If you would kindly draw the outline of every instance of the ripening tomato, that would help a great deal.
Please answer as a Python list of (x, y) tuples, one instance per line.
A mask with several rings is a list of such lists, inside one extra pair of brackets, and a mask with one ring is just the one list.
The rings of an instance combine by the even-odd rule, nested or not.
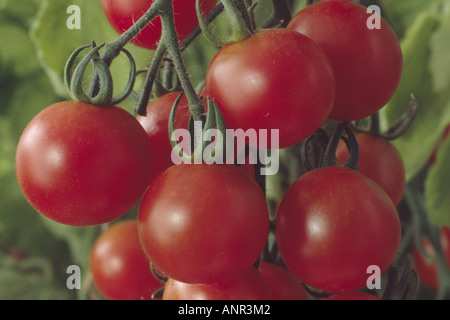
[(63, 101), (47, 107), (34, 117), (25, 129), (18, 144), (16, 154), (16, 172), (19, 185), (26, 198), (35, 209), (46, 217), (63, 224), (78, 226), (94, 225), (109, 222), (125, 214), (135, 206), (148, 186), (151, 171), (152, 151), (145, 131), (136, 119), (125, 110), (115, 106), (101, 107), (89, 104), (69, 101)]
[[(401, 48), (397, 37), (390, 25), (380, 16), (373, 16), (366, 12), (367, 8), (355, 2), (344, 0), (336, 0), (332, 1), (320, 1), (301, 10), (294, 16), (286, 28), (299, 32), (314, 40), (325, 52), (332, 66), (336, 80), (336, 98), (329, 119), (340, 121), (349, 121), (361, 119), (376, 113), (381, 108), (391, 99), (397, 88), (402, 74), (403, 60)], [(372, 18), (380, 20), (380, 29), (369, 29), (368, 24)]]
[[(420, 282), (429, 287), (434, 289), (438, 289), (438, 278), (437, 267), (435, 259), (435, 252), (431, 244), (428, 239), (424, 239), (423, 244), (425, 252), (429, 257), (424, 257), (419, 250), (420, 249), (415, 248), (413, 252), (413, 257), (414, 267), (418, 275)], [(448, 268), (450, 265), (450, 227), (440, 227), (440, 233), (441, 245)]]
[[(358, 166), (358, 170), (367, 177), (379, 184), (388, 194), (396, 206), (400, 203), (404, 193), (406, 182), (406, 174), (403, 159), (395, 146), (385, 139), (368, 133), (359, 132), (355, 134), (359, 146), (360, 156)], [(342, 164), (348, 159), (349, 155), (345, 142), (341, 140), (336, 151), (336, 156), (339, 163)]]
[(140, 204), (138, 215), (139, 232), (143, 248), (150, 259), (158, 269), (168, 276), (182, 282), (193, 283), (207, 283), (222, 282), (237, 276), (252, 266), (262, 252), (268, 234), (269, 224), (269, 216), (265, 197), (255, 180), (242, 170), (234, 165), (181, 164), (170, 167), (158, 176), (148, 188)]
[[(113, 28), (118, 34), (121, 34), (130, 28), (136, 21), (140, 19), (151, 6), (155, 0), (102, 0), (101, 3), (106, 17)], [(198, 25), (198, 21), (195, 9), (195, 0), (173, 0), (174, 15), (174, 19), (179, 41), (183, 41)], [(162, 28), (160, 18), (158, 17), (148, 24), (131, 42), (135, 45), (152, 50), (156, 49), (161, 36)], [(205, 15), (209, 14), (214, 8), (216, 4), (217, 0), (201, 0), (201, 7)]]
[[(153, 150), (158, 150), (153, 154), (152, 169), (152, 176), (150, 180), (152, 181), (162, 172), (174, 164), (174, 158), (181, 161), (179, 157), (172, 153), (172, 146), (170, 142), (168, 127), (170, 113), (175, 101), (181, 92), (171, 92), (160, 97), (149, 103), (147, 107), (145, 116), (137, 115), (136, 119), (140, 122), (148, 136)], [(190, 114), (188, 101), (186, 95), (183, 95), (178, 105), (174, 125), (174, 129), (188, 129)], [(254, 177), (254, 160), (247, 157), (244, 163), (239, 163), (242, 169)], [(238, 164), (238, 161), (231, 159), (226, 163), (234, 164)], [(236, 157), (239, 153), (235, 143), (235, 149), (234, 154)], [(205, 104), (205, 113), (207, 108)]]
[(361, 292), (351, 292), (349, 293), (345, 293), (336, 295), (332, 295), (324, 299), (327, 300), (381, 300), (379, 297), (372, 294)]
[(165, 285), (155, 278), (151, 272), (150, 263), (143, 250), (138, 237), (137, 224), (136, 220), (123, 220), (114, 224), (104, 231), (95, 241), (91, 250), (89, 266), (92, 276), (93, 282), (100, 293), (110, 300), (150, 300), (153, 293)]
[(356, 291), (366, 286), (368, 277), (367, 268), (373, 265), (378, 266), (381, 273), (385, 272), (395, 258), (399, 247), (401, 234), (400, 221), (395, 207), (387, 194), (380, 186), (357, 171), (344, 167), (332, 166), (309, 171), (296, 180), (285, 193), (278, 208), (276, 220), (276, 238), (279, 252), (288, 269), (298, 278), (306, 284), (318, 289), (335, 293)]
[(288, 269), (280, 265), (263, 261), (261, 261), (259, 265), (258, 270), (267, 282), (269, 286), (273, 301), (274, 300), (308, 300), (308, 295), (300, 280), (295, 277)]
[[(153, 150), (157, 150), (157, 153), (154, 152), (153, 163), (153, 167), (151, 181), (158, 175), (166, 169), (174, 164), (172, 157), (172, 146), (170, 142), (169, 132), (168, 128), (170, 113), (175, 101), (180, 93), (181, 92), (171, 92), (156, 99), (149, 103), (146, 110), (146, 116), (142, 116), (138, 115), (136, 118), (145, 130), (148, 136)], [(183, 95), (177, 108), (174, 126), (175, 129), (180, 128), (188, 129), (190, 114), (189, 107), (186, 95)]]
[(164, 288), (163, 296), (162, 300), (271, 300), (271, 294), (268, 285), (260, 273), (255, 268), (251, 268), (239, 276), (227, 282), (212, 284), (195, 284), (185, 283), (169, 278)]
[[(228, 45), (218, 51), (208, 67), (205, 80), (206, 95), (215, 100), (223, 115), (227, 128), (236, 130), (241, 129), (245, 131), (254, 130), (258, 133), (264, 129), (270, 138), (273, 130), (279, 130), (279, 148), (287, 147), (300, 142), (320, 127), (329, 115), (334, 100), (335, 84), (333, 72), (323, 50), (310, 39), (299, 33), (283, 29), (271, 29), (258, 32), (246, 40)], [(268, 146), (261, 140), (253, 147), (275, 148), (274, 140), (268, 139)]]

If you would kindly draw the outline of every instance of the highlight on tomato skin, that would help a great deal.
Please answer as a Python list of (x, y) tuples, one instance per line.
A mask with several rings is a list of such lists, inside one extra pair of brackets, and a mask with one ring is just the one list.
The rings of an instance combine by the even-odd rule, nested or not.
[(259, 257), (264, 247), (269, 229), (269, 215), (266, 200), (259, 186), (251, 176), (236, 166), (231, 165), (183, 164), (172, 166), (159, 175), (148, 188), (141, 201), (138, 213), (138, 227), (140, 239), (145, 252), (154, 265), (169, 277), (188, 283), (212, 283), (225, 281), (247, 270)]
[(278, 207), (276, 225), (276, 239), (280, 255), (288, 268), (296, 277), (311, 287), (331, 293), (342, 293), (360, 290), (366, 286), (367, 276), (367, 268), (372, 265), (378, 266), (382, 275), (395, 259), (400, 244), (401, 234), (400, 220), (396, 208), (387, 194), (379, 185), (355, 170), (344, 167), (332, 166), (309, 171), (296, 180), (287, 190)]
[(15, 162), (17, 180), (26, 199), (39, 213), (52, 220), (66, 225), (79, 226), (96, 225), (112, 221), (126, 214), (136, 205), (148, 186), (152, 168), (152, 150), (144, 129), (130, 113), (117, 106), (100, 107), (95, 105), (71, 101), (62, 101), (45, 108), (32, 119), (24, 130), (17, 146)]
[(210, 284), (199, 284), (185, 283), (169, 278), (165, 285), (162, 300), (271, 300), (272, 296), (268, 285), (258, 270), (252, 267), (245, 272), (229, 281), (220, 283)]
[(322, 49), (311, 39), (297, 32), (284, 29), (270, 29), (257, 32), (246, 40), (227, 45), (217, 52), (208, 67), (205, 77), (205, 93), (216, 102), (229, 129), (256, 130), (265, 130), (269, 133), (278, 129), (277, 147), (274, 140), (268, 138), (267, 145), (252, 145), (253, 147), (270, 148), (274, 149), (287, 147), (298, 143), (309, 136), (325, 122), (331, 110), (335, 95), (335, 78), (330, 64)]
[[(114, 30), (119, 34), (121, 34), (132, 27), (133, 23), (140, 19), (153, 3), (155, 0), (102, 0), (101, 2), (104, 13), (108, 21)], [(180, 43), (197, 27), (198, 23), (197, 16), (195, 10), (195, 0), (173, 0), (175, 24)], [(158, 16), (136, 36), (131, 41), (134, 45), (151, 50), (156, 50), (159, 41), (161, 37), (162, 28), (160, 19)], [(216, 6), (216, 0), (201, 0), (201, 7), (206, 17)]]
[(139, 240), (136, 219), (118, 221), (112, 225), (97, 238), (92, 247), (90, 255), (89, 267), (94, 285), (103, 296), (110, 300), (151, 300), (154, 292), (165, 285), (152, 274), (150, 263), (143, 250)]
[(398, 38), (393, 29), (384, 18), (380, 16), (380, 29), (368, 29), (367, 24), (367, 7), (352, 1), (319, 1), (299, 11), (288, 24), (287, 29), (299, 32), (309, 37), (323, 49), (331, 64), (336, 78), (336, 98), (328, 119), (336, 121), (351, 121), (363, 119), (375, 113), (387, 104), (396, 91), (400, 81), (403, 69), (403, 55)]

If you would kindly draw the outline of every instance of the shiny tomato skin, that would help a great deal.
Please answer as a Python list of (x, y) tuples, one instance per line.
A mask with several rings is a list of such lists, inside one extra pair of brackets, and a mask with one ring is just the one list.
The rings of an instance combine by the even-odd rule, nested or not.
[[(437, 268), (435, 257), (436, 254), (429, 240), (424, 238), (423, 242), (424, 250), (428, 256), (424, 257), (420, 251), (416, 247), (413, 251), (413, 264), (419, 278), (420, 283), (430, 288), (437, 290), (439, 286)], [(450, 266), (450, 227), (440, 227), (440, 233), (441, 245), (444, 256), (448, 266)]]
[(308, 295), (300, 280), (295, 277), (288, 269), (280, 265), (263, 261), (258, 265), (258, 270), (262, 275), (268, 284), (270, 289), (273, 300), (308, 300)]
[[(158, 175), (170, 166), (174, 165), (171, 154), (172, 152), (172, 146), (170, 142), (168, 127), (170, 113), (174, 103), (180, 93), (181, 92), (171, 92), (160, 97), (150, 102), (147, 107), (145, 116), (136, 115), (138, 116), (136, 118), (143, 127), (148, 136), (153, 150), (157, 150), (154, 154), (152, 164), (153, 162), (153, 167), (151, 181)], [(182, 128), (187, 129), (188, 127), (190, 115), (189, 107), (186, 95), (183, 95), (177, 108), (174, 126), (175, 129)]]
[[(149, 8), (153, 4), (154, 0), (102, 0), (101, 2), (106, 18), (117, 33), (121, 34), (130, 28), (136, 21), (140, 19)], [(195, 10), (195, 0), (173, 0), (175, 24), (179, 40), (182, 41), (197, 27), (198, 22)], [(158, 17), (146, 26), (137, 36), (132, 39), (132, 43), (140, 47), (155, 50), (160, 39), (162, 30), (160, 18)], [(204, 0), (200, 3), (205, 16), (209, 14), (214, 8), (216, 4), (217, 0)]]
[(271, 294), (268, 285), (260, 273), (255, 268), (251, 268), (239, 276), (229, 281), (215, 284), (193, 284), (185, 283), (169, 278), (165, 286), (162, 300), (271, 300)]
[(389, 197), (381, 187), (355, 170), (343, 167), (333, 166), (308, 171), (293, 183), (286, 192), (278, 208), (276, 226), (276, 238), (280, 254), (288, 269), (298, 278), (306, 284), (321, 290), (334, 293), (354, 292), (364, 287), (368, 278), (367, 268), (372, 265), (379, 266), (381, 274), (389, 267), (396, 255), (399, 247), (401, 234), (400, 223), (396, 209)]
[(91, 249), (89, 265), (95, 286), (103, 296), (111, 300), (150, 300), (153, 293), (165, 285), (155, 278), (151, 272), (150, 263), (143, 250), (138, 237), (137, 224), (136, 220), (124, 220), (113, 224), (96, 239)]
[(385, 19), (380, 19), (380, 29), (368, 29), (367, 23), (371, 15), (366, 12), (367, 8), (355, 2), (345, 0), (321, 1), (302, 9), (294, 16), (286, 28), (299, 32), (311, 38), (324, 50), (332, 66), (336, 80), (336, 100), (328, 119), (340, 121), (351, 121), (361, 119), (373, 114), (383, 107), (391, 99), (397, 88), (401, 77), (403, 65), (403, 57), (397, 36)]
[(279, 129), (279, 149), (296, 144), (306, 138), (321, 126), (330, 113), (334, 98), (334, 75), (330, 65), (322, 50), (310, 39), (296, 32), (283, 29), (271, 29), (258, 32), (246, 40), (228, 45), (221, 49), (212, 60), (207, 71), (205, 81), (205, 89), (208, 96), (216, 101), (223, 115), (227, 128), (232, 129), (254, 130), (258, 132), (262, 129), (268, 130)]
[(263, 194), (257, 183), (245, 172), (233, 165), (182, 164), (170, 167), (156, 178), (146, 192), (139, 207), (138, 222), (140, 238), (145, 252), (156, 267), (168, 276), (182, 282), (193, 283), (207, 283), (222, 282), (236, 276), (245, 271), (257, 260), (265, 244), (269, 225), (268, 208)]
[[(403, 160), (400, 154), (393, 144), (383, 138), (367, 133), (359, 132), (355, 134), (359, 145), (360, 155), (358, 166), (358, 170), (367, 177), (379, 184), (388, 194), (396, 206), (399, 204), (403, 196), (406, 184), (406, 174)], [(336, 152), (336, 156), (339, 163), (342, 164), (348, 159), (349, 155), (348, 150), (344, 142), (341, 139)]]
[(25, 129), (18, 144), (16, 152), (16, 173), (19, 184), (26, 198), (37, 211), (50, 219), (63, 224), (78, 226), (94, 225), (109, 222), (125, 214), (135, 206), (148, 186), (151, 170), (152, 151), (144, 130), (132, 115), (125, 110), (115, 106), (103, 107), (69, 101), (63, 101), (47, 107), (34, 117)]

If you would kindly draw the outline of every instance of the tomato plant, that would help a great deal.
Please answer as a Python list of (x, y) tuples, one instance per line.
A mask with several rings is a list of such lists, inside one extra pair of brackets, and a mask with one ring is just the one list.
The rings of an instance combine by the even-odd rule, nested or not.
[[(334, 98), (334, 76), (329, 63), (321, 48), (308, 38), (298, 33), (282, 29), (275, 29), (258, 32), (246, 40), (225, 46), (215, 55), (208, 68), (205, 79), (205, 93), (216, 101), (223, 115), (227, 127), (231, 129), (256, 130), (279, 130), (279, 147), (284, 148), (300, 142), (311, 134), (322, 125), (329, 114)], [(272, 142), (267, 142), (270, 147)]]
[(186, 164), (171, 167), (158, 176), (146, 191), (139, 208), (138, 219), (139, 232), (144, 250), (157, 268), (175, 280), (190, 283), (202, 283), (221, 282), (237, 276), (246, 270), (258, 259), (267, 237), (269, 220), (268, 211), (264, 196), (256, 182), (245, 172), (233, 165)]
[(136, 220), (124, 220), (113, 224), (97, 238), (91, 249), (90, 258), (90, 269), (94, 283), (98, 290), (106, 297), (113, 300), (149, 300), (155, 291), (164, 286), (151, 272), (150, 263), (143, 250), (138, 237), (137, 224)]
[[(170, 112), (175, 101), (180, 92), (171, 92), (156, 99), (147, 105), (146, 116), (137, 115), (137, 119), (145, 130), (148, 136), (153, 150), (158, 150), (158, 152), (153, 155), (153, 167), (151, 180), (152, 180), (163, 171), (174, 164), (172, 157), (172, 146), (170, 142), (168, 127)], [(177, 110), (175, 128), (188, 128), (190, 114), (188, 106), (188, 101), (184, 95), (178, 106)]]
[[(395, 147), (386, 139), (367, 133), (361, 132), (355, 134), (359, 145), (360, 155), (358, 165), (358, 170), (366, 176), (380, 185), (388, 194), (396, 206), (400, 203), (404, 193), (406, 182), (404, 163), (401, 156)], [(337, 149), (336, 155), (339, 163), (343, 164), (349, 157), (347, 147), (342, 140)]]
[[(0, 30), (3, 45), (0, 51), (0, 91), (3, 103), (0, 114), (0, 298), (9, 298), (11, 282), (18, 297), (99, 299), (322, 300), (402, 300), (420, 298), (448, 299), (450, 288), (446, 235), (439, 243), (438, 227), (448, 228), (450, 207), (448, 199), (450, 142), (441, 133), (450, 120), (448, 64), (449, 5), (442, 0), (412, 1), (288, 0), (259, 1), (247, 0), (105, 0), (69, 6), (60, 1), (2, 1)], [(438, 156), (426, 161), (435, 146), (439, 147)], [(178, 141), (170, 141), (177, 129)]]
[(251, 268), (246, 271), (236, 278), (229, 281), (212, 284), (205, 284), (185, 283), (169, 278), (166, 283), (163, 295), (163, 300), (269, 300), (272, 298), (268, 285), (260, 273), (255, 268)]
[[(135, 22), (146, 12), (155, 1), (151, 0), (102, 0), (101, 3), (105, 14), (109, 22), (116, 32), (120, 34), (132, 27)], [(183, 41), (198, 25), (195, 9), (195, 0), (175, 0), (173, 2), (175, 23), (177, 30), (179, 41)], [(160, 40), (162, 28), (160, 18), (156, 18), (137, 35), (131, 42), (136, 45), (145, 48), (153, 50), (157, 49), (158, 41)], [(206, 14), (210, 13), (215, 6), (217, 1), (213, 0), (202, 0), (202, 8)]]
[(380, 29), (370, 29), (367, 25), (368, 16), (366, 12), (367, 8), (354, 2), (345, 0), (321, 1), (302, 9), (294, 16), (286, 28), (297, 31), (307, 36), (316, 42), (324, 51), (330, 62), (336, 78), (336, 97), (329, 118), (340, 121), (349, 121), (361, 119), (372, 115), (384, 106), (392, 97), (398, 86), (402, 72), (403, 58), (398, 38), (388, 23), (380, 16)]
[(47, 107), (33, 118), (24, 131), (17, 146), (16, 157), (16, 174), (21, 189), (32, 206), (45, 216), (60, 223), (77, 226), (94, 225), (112, 221), (125, 214), (135, 206), (147, 188), (152, 168), (152, 151), (146, 134), (139, 122), (128, 112), (116, 106), (100, 107), (91, 104), (63, 101)]
[(367, 268), (372, 265), (377, 265), (383, 273), (395, 259), (400, 242), (400, 222), (396, 209), (389, 197), (378, 185), (355, 170), (342, 167), (333, 166), (309, 171), (293, 183), (286, 192), (277, 210), (276, 234), (279, 251), (288, 268), (295, 276), (308, 285), (328, 292), (341, 293), (359, 290), (367, 284)]

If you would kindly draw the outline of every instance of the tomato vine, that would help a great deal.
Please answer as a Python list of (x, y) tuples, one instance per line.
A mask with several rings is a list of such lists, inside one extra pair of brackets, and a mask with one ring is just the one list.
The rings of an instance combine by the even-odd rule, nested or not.
[[(64, 102), (38, 115), (25, 132), (17, 153), (17, 173), (21, 187), (33, 206), (55, 221), (76, 226), (110, 223), (119, 219), (135, 205), (139, 205), (136, 220), (139, 238), (134, 237), (132, 253), (140, 244), (147, 260), (140, 260), (140, 271), (160, 281), (133, 293), (133, 297), (157, 299), (189, 298), (188, 293), (214, 299), (232, 291), (231, 297), (285, 297), (279, 288), (269, 289), (268, 282), (275, 286), (277, 281), (263, 279), (262, 265), (268, 278), (279, 272), (298, 299), (333, 299), (351, 297), (391, 300), (416, 299), (420, 281), (411, 257), (413, 246), (425, 253), (421, 237), (429, 239), (435, 252), (439, 281), (437, 299), (444, 299), (450, 290), (450, 275), (438, 229), (429, 221), (423, 202), (423, 176), (406, 182), (402, 160), (390, 142), (406, 134), (416, 119), (420, 105), (412, 94), (408, 110), (389, 128), (382, 130), (379, 110), (391, 99), (400, 80), (403, 59), (399, 42), (386, 20), (382, 20), (383, 31), (376, 35), (360, 24), (366, 20), (365, 7), (353, 1), (306, 1), (304, 8), (294, 16), (289, 1), (272, 0), (272, 10), (259, 25), (254, 17), (258, 3), (248, 0), (224, 0), (204, 12), (200, 0), (194, 1), (198, 27), (181, 37), (177, 29), (174, 1), (154, 0), (143, 15), (111, 42), (80, 46), (67, 60), (63, 80), (74, 102)], [(245, 156), (258, 155), (253, 167), (207, 163), (203, 158), (206, 149), (212, 159), (229, 160), (223, 152), (231, 141), (227, 130), (277, 131), (279, 142), (272, 136), (262, 145), (249, 141), (243, 149)], [(191, 79), (182, 54), (200, 34), (218, 49), (206, 70), (205, 79), (196, 88)], [(137, 71), (133, 55), (124, 48), (158, 17), (161, 23), (161, 35), (147, 68)], [(128, 81), (120, 94), (114, 96), (111, 64), (122, 53), (129, 61)], [(384, 286), (367, 297), (367, 269), (370, 265), (379, 267)], [(349, 60), (348, 45), (339, 37), (349, 34), (358, 39), (371, 38), (358, 47), (358, 63)], [(225, 39), (212, 32), (210, 26), (223, 11), (232, 35)], [(117, 106), (130, 96), (135, 99), (134, 118), (108, 115), (123, 112)], [(266, 176), (262, 173), (272, 152), (280, 157), (279, 175)], [(178, 129), (183, 129), (193, 138), (184, 149), (173, 137)], [(384, 162), (398, 165), (391, 169), (376, 167), (389, 148), (395, 155)], [(119, 289), (105, 285), (106, 298), (120, 299)], [(52, 189), (36, 168), (37, 164), (52, 178)], [(94, 261), (92, 267), (97, 279), (102, 276), (101, 263)], [(335, 35), (331, 18), (348, 30)], [(94, 73), (85, 92), (87, 68), (91, 63)], [(400, 174), (391, 176), (395, 182), (384, 183), (386, 170)], [(137, 75), (146, 75), (141, 88), (136, 88)], [(378, 45), (388, 47), (385, 57), (380, 57)], [(121, 278), (137, 276), (124, 269)], [(33, 157), (40, 148), (48, 157)], [(62, 119), (69, 116), (74, 121), (65, 126)], [(84, 149), (82, 140), (98, 148)], [(69, 106), (76, 106), (79, 110), (62, 113)], [(112, 227), (101, 233), (104, 241)], [(107, 161), (111, 172), (101, 169)], [(367, 156), (367, 148), (379, 153)], [(129, 174), (132, 183), (126, 182), (125, 171)], [(248, 284), (251, 279), (257, 284), (255, 288)], [(57, 171), (62, 163), (67, 171)], [(348, 156), (343, 160), (339, 155), (341, 151)], [(381, 91), (374, 85), (383, 82)], [(370, 59), (362, 68), (362, 59)], [(63, 139), (65, 148), (57, 148)], [(81, 53), (88, 49), (88, 53), (80, 59)], [(119, 250), (124, 243), (113, 245)]]

